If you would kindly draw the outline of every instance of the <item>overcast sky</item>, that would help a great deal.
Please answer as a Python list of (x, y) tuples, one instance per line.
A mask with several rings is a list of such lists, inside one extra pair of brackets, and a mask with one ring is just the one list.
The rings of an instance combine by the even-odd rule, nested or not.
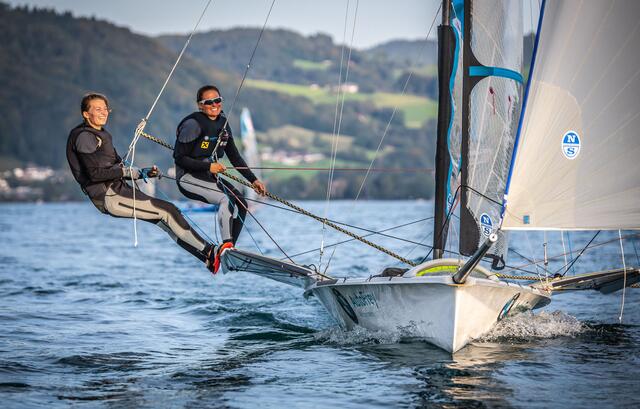
[[(94, 16), (131, 29), (139, 33), (152, 35), (172, 33), (187, 33), (191, 31), (208, 0), (7, 0), (10, 5), (27, 5), (52, 8), (58, 11), (70, 11), (77, 16)], [(393, 39), (420, 39), (425, 37), (439, 7), (440, 0), (359, 0), (353, 45), (358, 48), (369, 47)], [(356, 0), (276, 0), (275, 6), (267, 24), (269, 28), (286, 28), (307, 35), (322, 32), (331, 35), (336, 42), (341, 43), (344, 36), (344, 24), (347, 2), (350, 6), (348, 31), (346, 43), (350, 43)], [(203, 31), (241, 26), (262, 27), (272, 0), (212, 0), (198, 31)], [(524, 0), (524, 24), (526, 32), (530, 30), (532, 18), (529, 10), (534, 8), (533, 15), (537, 21), (538, 0)], [(435, 37), (437, 31), (434, 27), (431, 37)]]

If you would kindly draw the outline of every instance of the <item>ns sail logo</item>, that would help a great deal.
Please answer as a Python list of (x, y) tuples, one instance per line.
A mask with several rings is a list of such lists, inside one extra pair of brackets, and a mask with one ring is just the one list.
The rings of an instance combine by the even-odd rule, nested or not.
[(493, 230), (493, 223), (491, 218), (487, 213), (483, 213), (480, 217), (480, 225), (482, 233), (485, 237), (489, 237), (492, 234)]
[(580, 151), (581, 145), (581, 141), (579, 135), (574, 131), (569, 131), (564, 134), (562, 140), (562, 152), (565, 157), (570, 160), (575, 159), (578, 155)]

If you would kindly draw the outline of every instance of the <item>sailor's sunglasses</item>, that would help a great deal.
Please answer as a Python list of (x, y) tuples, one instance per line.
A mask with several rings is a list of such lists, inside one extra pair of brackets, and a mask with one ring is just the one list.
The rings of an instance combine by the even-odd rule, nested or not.
[(217, 97), (217, 98), (201, 100), (199, 102), (200, 104), (207, 105), (219, 104), (223, 102), (223, 98), (221, 97)]

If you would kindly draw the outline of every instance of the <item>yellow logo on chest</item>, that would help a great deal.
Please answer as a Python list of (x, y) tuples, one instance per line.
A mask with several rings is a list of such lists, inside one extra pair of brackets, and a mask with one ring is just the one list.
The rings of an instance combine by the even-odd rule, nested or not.
[(208, 149), (209, 145), (209, 141), (202, 141), (201, 145), (201, 149)]

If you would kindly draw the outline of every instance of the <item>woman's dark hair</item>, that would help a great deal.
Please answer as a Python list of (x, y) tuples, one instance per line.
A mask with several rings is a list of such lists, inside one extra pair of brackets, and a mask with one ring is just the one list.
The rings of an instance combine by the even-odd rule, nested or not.
[(91, 92), (84, 95), (81, 101), (81, 113), (83, 112), (87, 112), (89, 109), (89, 105), (92, 100), (99, 99), (103, 100), (108, 108), (109, 108), (109, 102), (106, 96), (102, 94), (98, 93)]
[(204, 93), (211, 90), (216, 91), (220, 96), (221, 94), (220, 90), (216, 86), (212, 85), (205, 85), (198, 89), (196, 102), (202, 101), (202, 97)]

